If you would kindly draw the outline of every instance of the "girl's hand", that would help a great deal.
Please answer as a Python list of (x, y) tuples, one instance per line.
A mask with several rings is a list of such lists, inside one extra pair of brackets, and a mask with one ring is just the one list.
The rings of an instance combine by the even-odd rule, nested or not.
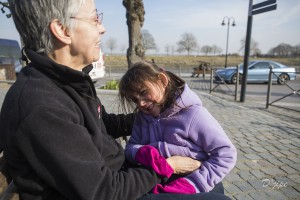
[(191, 173), (200, 168), (201, 164), (201, 162), (197, 160), (191, 159), (193, 158), (178, 156), (173, 156), (171, 157), (166, 159), (169, 165), (173, 168), (174, 172), (174, 174), (187, 174)]

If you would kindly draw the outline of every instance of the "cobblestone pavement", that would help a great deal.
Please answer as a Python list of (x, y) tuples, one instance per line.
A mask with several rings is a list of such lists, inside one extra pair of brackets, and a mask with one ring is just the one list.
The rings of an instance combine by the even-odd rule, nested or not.
[(265, 113), (229, 102), (201, 92), (197, 92), (201, 98), (205, 106), (215, 117), (221, 124), (235, 145), (238, 150), (238, 162), (232, 172), (225, 178), (224, 183), (227, 194), (236, 199), (300, 199), (300, 138), (300, 125), (293, 124), (283, 121)]
[(224, 183), (226, 193), (234, 199), (259, 199), (263, 200), (268, 199), (276, 199), (280, 200), (287, 199), (300, 199), (300, 112), (294, 111), (287, 111), (283, 108), (269, 107), (269, 109), (265, 109), (265, 100), (258, 97), (248, 97), (246, 103), (235, 102), (232, 96), (217, 94), (209, 95), (208, 85), (203, 83), (196, 83), (192, 80), (186, 80), (189, 84), (199, 95), (203, 102), (205, 107), (210, 111), (221, 124), (238, 149), (238, 160), (236, 166), (229, 175), (225, 178)]
[[(233, 199), (242, 200), (254, 199), (257, 200), (285, 200), (300, 199), (300, 112), (291, 111), (287, 112), (281, 108), (273, 108), (265, 109), (265, 105), (253, 99), (248, 100), (244, 103), (235, 102), (232, 97), (226, 97), (222, 94), (209, 94), (209, 86), (204, 82), (199, 81), (195, 83), (192, 79), (186, 78), (187, 83), (200, 97), (204, 105), (221, 124), (235, 145), (238, 150), (238, 159), (235, 167), (223, 181), (226, 194)], [(113, 91), (109, 91), (97, 90), (98, 95), (108, 111), (119, 113), (117, 93)], [(8, 87), (0, 86), (0, 105)], [(109, 79), (105, 78), (100, 85), (104, 82)], [(117, 80), (117, 77), (112, 78)]]

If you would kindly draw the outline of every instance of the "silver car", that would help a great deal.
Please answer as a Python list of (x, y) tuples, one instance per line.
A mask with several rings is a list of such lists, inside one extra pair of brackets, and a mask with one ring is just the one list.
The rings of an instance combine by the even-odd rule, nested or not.
[[(276, 80), (278, 84), (283, 84), (288, 81), (291, 80), (295, 80), (296, 78), (296, 70), (295, 68), (286, 66), (280, 63), (274, 61), (264, 60), (252, 60), (254, 61), (249, 61), (248, 66), (248, 73), (247, 82), (253, 82), (257, 83), (264, 82), (262, 83), (268, 82), (270, 67), (273, 67), (272, 82), (276, 82)], [(228, 67), (223, 69), (219, 69), (215, 71), (215, 75), (214, 77), (216, 82), (224, 81), (227, 83), (233, 83), (235, 84), (237, 80), (237, 67)], [(239, 81), (241, 82), (243, 74), (243, 63), (242, 63), (238, 65), (239, 77)]]

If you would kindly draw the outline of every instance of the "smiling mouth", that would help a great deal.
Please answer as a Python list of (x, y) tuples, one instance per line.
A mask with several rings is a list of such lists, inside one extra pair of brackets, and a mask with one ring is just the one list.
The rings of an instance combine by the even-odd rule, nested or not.
[(147, 112), (152, 115), (154, 116), (154, 114), (156, 111), (154, 109), (155, 104), (151, 104), (146, 108), (146, 112)]
[(100, 41), (98, 42), (97, 42), (95, 46), (100, 48), (101, 41)]
[(153, 107), (152, 105), (154, 104), (149, 104), (149, 105), (141, 107), (141, 110), (145, 110), (143, 111), (150, 113)]

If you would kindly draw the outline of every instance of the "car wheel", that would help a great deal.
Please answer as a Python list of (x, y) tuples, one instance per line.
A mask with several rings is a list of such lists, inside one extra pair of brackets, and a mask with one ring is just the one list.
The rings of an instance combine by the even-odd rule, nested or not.
[(290, 78), (288, 74), (284, 73), (280, 75), (279, 76), (277, 82), (278, 84), (282, 85), (286, 83), (286, 82), (290, 80)]
[[(236, 84), (237, 80), (237, 74), (236, 73), (232, 76), (231, 81), (231, 83), (234, 84)], [(242, 74), (239, 74), (239, 85), (241, 83), (242, 79)]]

